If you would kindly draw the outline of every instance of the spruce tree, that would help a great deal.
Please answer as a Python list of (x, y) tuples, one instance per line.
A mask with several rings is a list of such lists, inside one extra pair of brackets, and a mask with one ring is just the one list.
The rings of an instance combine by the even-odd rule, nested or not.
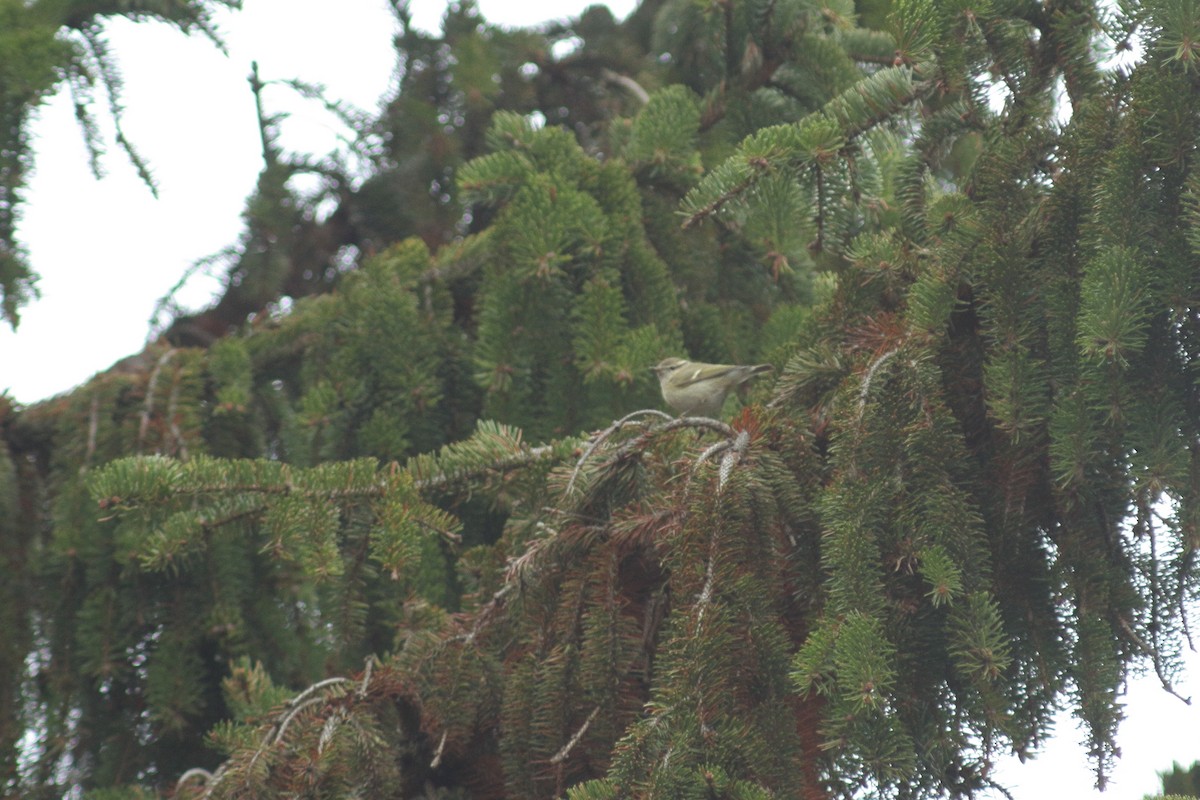
[[(1171, 690), (1197, 589), (1197, 268), (1200, 255), (1200, 182), (1194, 169), (1200, 84), (1194, 0), (1154, 0), (1110, 9), (1090, 3), (730, 2), (647, 1), (624, 23), (595, 7), (573, 22), (514, 32), (488, 25), (469, 2), (448, 11), (440, 37), (417, 32), (399, 2), (401, 79), (396, 99), (362, 134), (387, 144), (357, 189), (336, 166), (279, 154), (263, 111), (264, 171), (220, 302), (176, 319), (147, 350), (58, 400), (0, 411), (6, 681), (0, 716), (5, 792), (54, 797), (78, 787), (98, 797), (177, 796), (711, 797), (970, 796), (992, 787), (999, 754), (1034, 755), (1063, 703), (1084, 721), (1099, 785), (1116, 757), (1122, 682), (1145, 665)], [(780, 377), (731, 402), (721, 420), (663, 414), (648, 366), (682, 353), (710, 361), (772, 360)], [(301, 198), (287, 188), (297, 170), (323, 175), (319, 193)], [(1138, 44), (1142, 55), (1117, 69), (1104, 56)], [(311, 213), (332, 196), (334, 215)]]

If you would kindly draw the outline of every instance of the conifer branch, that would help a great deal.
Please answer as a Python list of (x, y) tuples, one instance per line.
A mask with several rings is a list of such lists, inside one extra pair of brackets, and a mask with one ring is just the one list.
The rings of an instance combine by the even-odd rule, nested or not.
[[(313, 684), (287, 702), (284, 707), (285, 714), (276, 720), (261, 741), (259, 747), (250, 759), (246, 771), (247, 775), (252, 774), (255, 765), (260, 757), (271, 747), (280, 743), (292, 721), (303, 711), (323, 702), (325, 698), (312, 695), (328, 687), (351, 682), (345, 677), (332, 677)], [(216, 784), (212, 784), (205, 793), (207, 797)]]
[(365, 661), (363, 677), (358, 693), (360, 699), (366, 697), (375, 664), (379, 658), (373, 654), (366, 657)]
[(704, 450), (697, 458), (693, 466), (693, 475), (700, 465), (710, 458), (718, 454), (723, 453), (718, 472), (718, 492), (722, 491), (727, 480), (734, 466), (741, 461), (748, 449), (750, 439), (749, 432), (744, 429), (736, 432), (731, 429), (731, 434), (736, 434), (715, 443)]
[(819, 163), (814, 162), (812, 168), (815, 178), (817, 208), (816, 221), (817, 232), (814, 250), (819, 253), (824, 250), (824, 241), (826, 218), (826, 205), (824, 181), (824, 171)]
[(1005, 66), (1006, 56), (1006, 51), (996, 37), (991, 25), (980, 26), (984, 39), (993, 58), (993, 73), (998, 72), (1013, 98), (1020, 96), (1020, 86), (1011, 71)]
[(479, 634), (499, 613), (505, 607), (507, 595), (516, 589), (516, 583), (507, 583), (496, 591), (485, 605), (475, 614), (474, 623), (470, 632), (461, 637), (467, 644), (473, 644)]
[(483, 268), (491, 254), (488, 248), (491, 238), (487, 230), (455, 242), (444, 245), (438, 252), (435, 264), (416, 278), (416, 283), (427, 286), (431, 284), (447, 284), (478, 272)]
[(344, 708), (336, 708), (333, 713), (326, 717), (320, 734), (318, 738), (317, 751), (318, 754), (323, 754), (332, 740), (338, 729), (345, 717), (346, 712)]
[(696, 604), (698, 608), (696, 622), (696, 631), (700, 629), (708, 606), (711, 601), (715, 574), (714, 563), (715, 540), (717, 527), (713, 526), (710, 531), (708, 551), (705, 563), (705, 579), (701, 590), (696, 599)]
[(876, 372), (902, 349), (898, 345), (892, 349), (878, 356), (870, 365), (863, 377), (859, 393), (858, 404), (858, 418), (861, 419), (865, 411), (866, 404), (870, 396), (871, 388)]
[(176, 794), (178, 794), (181, 788), (189, 781), (195, 779), (200, 780), (201, 784), (206, 786), (212, 783), (213, 777), (213, 773), (205, 769), (196, 767), (186, 770), (178, 779), (175, 785)]
[(114, 124), (114, 133), (117, 143), (126, 154), (142, 182), (146, 185), (154, 198), (158, 198), (158, 187), (147, 164), (124, 132), (123, 121), (123, 108), (121, 101), (123, 82), (109, 52), (107, 43), (99, 37), (99, 26), (89, 25), (79, 29), (81, 35), (86, 43), (98, 70), (108, 100), (109, 112)]
[[(324, 85), (306, 82), (295, 78), (269, 81), (268, 83), (273, 83), (288, 87), (304, 98), (314, 100), (321, 104), (325, 109), (347, 128), (359, 135), (357, 139), (361, 139), (361, 133), (370, 123), (369, 116), (363, 111), (341, 100), (330, 100), (327, 95), (327, 89)], [(347, 143), (353, 145), (354, 141)]]
[(412, 19), (411, 10), (409, 6), (409, 0), (387, 0), (388, 4), (391, 8), (394, 15), (400, 23), (405, 34), (411, 33)]
[(583, 465), (595, 450), (609, 438), (635, 419), (642, 416), (653, 415), (669, 421), (674, 418), (662, 411), (655, 409), (642, 409), (631, 413), (614, 422), (607, 428), (593, 436), (580, 456), (567, 484), (564, 494), (569, 496)]
[(80, 130), (88, 156), (89, 169), (95, 179), (100, 180), (104, 174), (101, 158), (104, 151), (101, 132), (91, 108), (94, 99), (92, 87), (93, 83), (90, 73), (84, 65), (75, 60), (68, 67), (68, 84), (73, 103), (75, 120)]
[[(991, 789), (1000, 793), (1008, 800), (1015, 800), (1015, 799), (1011, 792), (1005, 787), (988, 778), (984, 782), (987, 788)], [(1022, 763), (1025, 761), (1022, 758)]]
[(1157, 533), (1153, 515), (1147, 512), (1150, 505), (1144, 493), (1138, 499), (1138, 511), (1142, 518), (1139, 522), (1144, 522), (1144, 528), (1149, 539), (1150, 553), (1150, 597), (1151, 601), (1150, 618), (1152, 622), (1150, 628), (1152, 649), (1157, 673), (1159, 668), (1157, 664), (1160, 645), (1157, 634), (1158, 630), (1157, 622), (1160, 618), (1159, 563), (1157, 553)]
[(733, 437), (738, 432), (733, 427), (722, 421), (707, 417), (695, 416), (681, 416), (656, 428), (655, 433), (668, 432), (682, 428), (706, 429), (720, 434), (727, 437)]
[(269, 747), (281, 743), (285, 734), (292, 721), (303, 711), (323, 702), (324, 698), (318, 697), (312, 697), (302, 702), (292, 704), (286, 714), (276, 722), (271, 734), (265, 737), (258, 751), (251, 760), (250, 767), (252, 768), (258, 757)]
[(167, 348), (157, 361), (148, 379), (145, 397), (140, 417), (137, 440), (137, 452), (144, 452), (145, 442), (154, 408), (157, 383), (163, 369), (176, 352), (174, 348)]
[[(742, 142), (737, 151), (688, 192), (682, 203), (685, 219), (681, 227), (686, 229), (713, 215), (730, 201), (744, 194), (766, 175), (777, 173), (789, 174), (808, 165), (817, 168), (818, 204), (823, 204), (824, 191), (821, 164), (837, 156), (845, 156), (851, 142), (880, 123), (892, 117), (933, 89), (928, 81), (914, 81), (911, 68), (888, 67), (858, 81), (827, 102), (823, 107), (797, 122), (762, 128)], [(824, 243), (819, 235), (818, 248)]]
[(665, 420), (656, 425), (645, 426), (642, 433), (626, 442), (617, 449), (610, 460), (617, 462), (646, 447), (647, 442), (656, 437), (683, 428), (707, 429), (719, 433), (724, 440), (707, 448), (701, 455), (697, 464), (736, 445), (740, 439), (739, 432), (724, 422), (705, 417), (691, 416), (673, 417), (656, 409), (644, 409), (630, 413), (594, 436), (578, 460), (563, 495), (569, 495), (584, 463), (598, 449), (600, 445), (625, 426), (632, 424), (637, 417), (653, 415)]
[(1186, 592), (1188, 577), (1192, 572), (1195, 563), (1196, 551), (1192, 548), (1183, 557), (1183, 562), (1180, 566), (1177, 576), (1177, 594), (1178, 600), (1177, 611), (1180, 617), (1181, 630), (1189, 648), (1195, 653), (1196, 649), (1190, 629), (1189, 615)]
[(604, 79), (627, 90), (643, 105), (649, 102), (650, 97), (644, 88), (634, 80), (628, 76), (620, 74), (608, 68), (603, 68), (600, 73)]
[(740, 61), (736, 39), (736, 30), (734, 16), (734, 0), (718, 0), (717, 5), (723, 10), (724, 18), (725, 48), (725, 80), (732, 80), (738, 73), (738, 65)]
[(282, 741), (287, 728), (300, 711), (323, 701), (326, 698), (313, 696), (326, 688), (350, 682), (348, 678), (337, 676), (320, 681), (310, 686), (288, 702), (285, 707), (287, 713), (276, 723), (274, 735), (269, 735), (268, 740), (273, 744), (277, 744)]
[(690, 229), (701, 221), (714, 215), (725, 205), (743, 194), (756, 183), (759, 177), (769, 170), (769, 165), (765, 160), (757, 159), (747, 164), (751, 169), (747, 175), (738, 183), (721, 192), (718, 196), (703, 206), (688, 213), (681, 227), (685, 230)]
[(710, 458), (729, 449), (733, 443), (728, 439), (724, 439), (714, 443), (708, 447), (698, 455), (693, 465), (693, 471)]
[(542, 522), (538, 521), (534, 526), (536, 530), (548, 534), (541, 538), (535, 539), (529, 543), (521, 554), (510, 559), (505, 576), (506, 583), (516, 586), (526, 583), (526, 575), (531, 569), (538, 556), (559, 536), (559, 532)]
[(438, 745), (435, 751), (434, 756), (430, 764), (430, 769), (437, 769), (440, 765), (448, 735), (448, 731), (444, 729)]
[(244, 508), (231, 511), (227, 514), (214, 517), (200, 516), (197, 521), (201, 529), (208, 532), (224, 527), (240, 520), (256, 518), (268, 510), (265, 504), (249, 505)]
[(1119, 626), (1129, 639), (1142, 653), (1150, 658), (1156, 674), (1164, 691), (1176, 697), (1187, 705), (1191, 705), (1191, 698), (1182, 696), (1173, 686), (1169, 678), (1164, 673), (1160, 654), (1156, 648), (1149, 645), (1140, 637), (1123, 615), (1118, 615), (1117, 618)]
[(586, 733), (591, 724), (601, 710), (599, 706), (596, 705), (579, 728), (567, 743), (554, 755), (550, 758), (549, 763), (555, 765), (561, 764), (569, 757), (570, 753), (581, 740)]
[(203, 787), (202, 798), (209, 798), (225, 779), (228, 773), (230, 762), (226, 761), (218, 767), (216, 771), (212, 774), (211, 778)]
[(469, 482), (495, 471), (506, 472), (553, 460), (558, 457), (557, 449), (552, 445), (544, 445), (527, 449), (473, 469), (466, 468), (453, 470), (434, 476), (414, 479), (413, 484), (418, 491), (426, 491), (445, 488), (452, 485)]
[(257, 60), (251, 62), (251, 73), (247, 79), (249, 83), (255, 100), (256, 118), (259, 129), (263, 160), (266, 167), (274, 166), (278, 160), (278, 154), (270, 128), (271, 123), (266, 114), (262, 94), (264, 83), (260, 78)]
[(718, 492), (722, 491), (732, 472), (733, 467), (744, 458), (749, 446), (750, 436), (748, 431), (741, 430), (729, 450), (724, 455), (721, 461), (719, 471)]
[(892, 66), (896, 65), (896, 55), (880, 55), (857, 51), (848, 51), (847, 56), (856, 62), (874, 64), (882, 66)]
[(304, 690), (290, 701), (290, 704), (295, 704), (300, 702), (310, 695), (327, 687), (350, 682), (347, 678), (335, 676), (318, 682), (313, 684)]
[(178, 369), (174, 373), (171, 390), (168, 397), (166, 423), (175, 443), (176, 453), (181, 460), (188, 460), (188, 448), (178, 421), (178, 406), (182, 374), (182, 370)]
[(93, 390), (89, 408), (87, 437), (83, 462), (80, 468), (81, 473), (87, 470), (91, 463), (95, 453), (99, 422), (99, 394), (97, 390)]
[(214, 267), (224, 266), (228, 267), (236, 262), (238, 252), (237, 248), (230, 246), (212, 254), (196, 259), (182, 271), (179, 278), (156, 302), (150, 318), (151, 341), (156, 341), (169, 325), (168, 315), (181, 315), (184, 310), (177, 298), (187, 284), (197, 275), (214, 276)]

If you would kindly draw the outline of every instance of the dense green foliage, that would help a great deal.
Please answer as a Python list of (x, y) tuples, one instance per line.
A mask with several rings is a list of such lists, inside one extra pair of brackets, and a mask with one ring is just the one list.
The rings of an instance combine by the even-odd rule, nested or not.
[(1200, 761), (1196, 761), (1189, 767), (1181, 766), (1178, 762), (1174, 763), (1171, 770), (1159, 773), (1163, 789), (1163, 795), (1170, 800), (1176, 797), (1200, 797)]
[[(0, 407), (0, 569), (4, 569), (0, 782), (5, 793), (54, 798), (77, 786), (92, 796), (596, 798), (966, 796), (991, 787), (996, 756), (1035, 754), (1062, 703), (1085, 721), (1099, 783), (1115, 759), (1121, 685), (1132, 668), (1149, 664), (1169, 690), (1197, 591), (1200, 518), (1200, 178), (1196, 169), (1200, 78), (1196, 0), (1151, 0), (1105, 11), (1088, 2), (646, 1), (623, 23), (601, 8), (537, 31), (494, 28), (468, 3), (450, 8), (439, 37), (417, 31), (398, 2), (400, 82), (379, 119), (355, 119), (372, 172), (360, 185), (337, 161), (285, 157), (272, 143), (277, 120), (262, 116), (265, 168), (214, 308), (178, 315), (154, 345), (66, 396), (27, 408)], [(680, 352), (707, 361), (773, 361), (780, 377), (739, 399), (731, 422), (665, 416), (647, 366)], [(1102, 58), (1137, 41), (1143, 54), (1117, 70)], [(320, 188), (300, 197), (290, 177), (315, 173)]]

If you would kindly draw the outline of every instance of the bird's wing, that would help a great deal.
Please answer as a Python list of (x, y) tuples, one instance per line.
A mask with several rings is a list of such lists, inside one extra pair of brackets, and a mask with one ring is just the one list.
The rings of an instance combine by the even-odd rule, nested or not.
[(679, 370), (681, 380), (675, 384), (680, 388), (689, 386), (702, 380), (712, 380), (724, 377), (737, 370), (738, 366), (727, 366), (719, 369), (711, 366), (707, 369), (699, 367), (686, 367)]

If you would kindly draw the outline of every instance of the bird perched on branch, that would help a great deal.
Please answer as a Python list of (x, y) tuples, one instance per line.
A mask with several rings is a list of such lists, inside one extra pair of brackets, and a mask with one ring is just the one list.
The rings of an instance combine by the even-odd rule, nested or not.
[(713, 417), (720, 413), (729, 392), (744, 383), (757, 374), (770, 371), (774, 368), (768, 363), (750, 366), (712, 364), (688, 361), (680, 358), (668, 357), (652, 368), (659, 380), (663, 398), (670, 407), (683, 415)]

